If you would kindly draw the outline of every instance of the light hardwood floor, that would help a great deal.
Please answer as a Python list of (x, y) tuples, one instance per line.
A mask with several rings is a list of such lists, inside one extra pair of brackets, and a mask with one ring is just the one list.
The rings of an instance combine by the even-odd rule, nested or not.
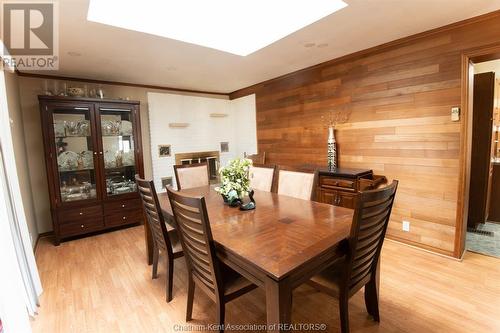
[[(40, 239), (36, 256), (44, 289), (38, 314), (32, 323), (33, 332), (175, 332), (176, 324), (184, 325), (186, 302), (186, 270), (183, 258), (176, 260), (175, 269), (173, 302), (165, 303), (165, 266), (160, 264), (158, 280), (151, 280), (151, 267), (147, 265), (143, 237), (143, 227), (140, 226), (63, 243), (58, 247), (53, 246), (49, 239)], [(466, 254), (463, 263), (431, 254), (386, 240), (382, 254), (380, 303), (381, 323), (377, 324), (367, 316), (361, 291), (350, 300), (350, 312), (351, 332), (500, 332), (500, 259), (470, 253)], [(307, 286), (301, 286), (294, 293), (292, 319), (294, 323), (326, 323), (328, 332), (339, 332), (338, 306), (336, 300)], [(226, 305), (226, 324), (265, 323), (265, 299), (263, 290), (258, 289)], [(215, 308), (202, 291), (196, 290), (192, 325), (204, 325), (215, 322)]]

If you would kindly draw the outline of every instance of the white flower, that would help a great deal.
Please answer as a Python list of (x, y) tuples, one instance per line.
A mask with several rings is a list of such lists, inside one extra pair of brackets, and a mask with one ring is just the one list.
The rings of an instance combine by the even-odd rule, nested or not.
[(230, 161), (226, 167), (220, 169), (219, 172), (220, 173), (222, 186), (216, 190), (221, 194), (227, 197), (243, 198), (248, 193), (249, 189), (249, 166), (251, 165), (251, 161), (237, 158)]

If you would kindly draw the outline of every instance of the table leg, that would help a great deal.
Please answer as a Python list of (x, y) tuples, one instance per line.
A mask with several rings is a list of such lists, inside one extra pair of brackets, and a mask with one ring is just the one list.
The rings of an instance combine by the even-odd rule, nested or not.
[(266, 305), (268, 332), (283, 332), (288, 331), (287, 325), (291, 324), (292, 296), (292, 290), (287, 279), (277, 281), (267, 276), (265, 283), (266, 297)]

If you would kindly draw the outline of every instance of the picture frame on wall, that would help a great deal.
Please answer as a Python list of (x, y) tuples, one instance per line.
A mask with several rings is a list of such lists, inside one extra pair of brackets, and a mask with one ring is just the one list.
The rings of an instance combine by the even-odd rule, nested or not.
[(224, 153), (229, 152), (229, 142), (221, 142), (220, 145), (220, 149), (221, 153)]
[(163, 157), (170, 157), (171, 155), (171, 145), (158, 145), (158, 153), (160, 158)]

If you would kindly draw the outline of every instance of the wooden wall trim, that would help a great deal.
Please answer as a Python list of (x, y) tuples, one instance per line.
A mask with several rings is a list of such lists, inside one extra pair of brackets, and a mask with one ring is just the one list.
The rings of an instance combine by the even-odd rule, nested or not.
[(420, 244), (409, 241), (393, 236), (387, 236), (385, 240), (386, 241), (394, 242), (414, 249), (435, 255), (449, 259), (457, 261), (461, 261), (464, 259), (461, 257), (455, 257), (453, 253), (451, 252), (445, 251), (439, 250), (441, 249), (425, 246), (423, 246)]
[(352, 61), (362, 57), (386, 50), (410, 42), (461, 27), (498, 17), (500, 17), (500, 10), (492, 12), (453, 23), (440, 27), (402, 38), (379, 45), (330, 60), (274, 78), (228, 93), (230, 99), (234, 99), (256, 93), (261, 89), (273, 83), (292, 77), (297, 76), (307, 71), (310, 71), (318, 68), (330, 66), (348, 61)]
[(131, 83), (127, 82), (102, 80), (72, 77), (54, 75), (42, 74), (27, 73), (16, 70), (16, 71), (19, 76), (26, 77), (46, 79), (56, 80), (71, 81), (76, 81), (97, 84), (114, 85), (134, 87), (149, 89), (162, 90), (178, 92), (213, 95), (229, 97), (229, 93), (224, 93), (218, 92), (187, 89), (169, 87), (152, 85)]

